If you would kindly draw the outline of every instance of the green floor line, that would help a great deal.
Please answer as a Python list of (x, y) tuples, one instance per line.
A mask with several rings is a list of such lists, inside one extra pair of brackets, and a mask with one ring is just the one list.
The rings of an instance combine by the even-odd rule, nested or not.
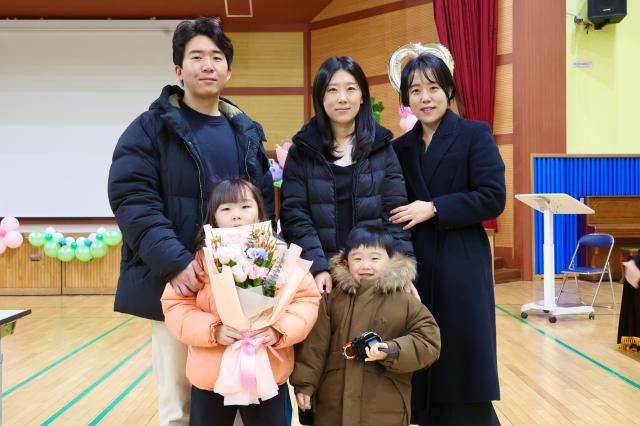
[(6, 397), (50, 370), (60, 364), (74, 355), (115, 331), (134, 319), (135, 317), (132, 316), (119, 324), (72, 351), (36, 373), (18, 383), (6, 391), (2, 393), (2, 398)]
[(582, 352), (548, 333), (500, 306), (496, 304), (496, 308), (507, 314), (517, 320), (535, 330), (544, 336), (549, 338), (583, 358), (604, 370), (640, 390), (640, 384), (626, 377), (607, 366), (590, 357)]
[(88, 394), (95, 388), (109, 377), (152, 342), (150, 338), (141, 345), (115, 366), (70, 401), (64, 406), (43, 422), (40, 426), (45, 426), (50, 424)]
[(91, 426), (95, 426), (114, 408), (146, 377), (151, 373), (152, 367), (150, 366), (140, 375), (121, 393), (87, 425)]

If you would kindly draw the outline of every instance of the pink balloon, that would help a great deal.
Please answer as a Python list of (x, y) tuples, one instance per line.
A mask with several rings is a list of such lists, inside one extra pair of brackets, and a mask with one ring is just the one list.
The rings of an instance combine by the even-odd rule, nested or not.
[(407, 107), (403, 105), (400, 105), (399, 108), (399, 113), (401, 117), (401, 118), (405, 118), (409, 116), (413, 115), (413, 113), (410, 107)]
[(8, 232), (9, 231), (14, 231), (18, 229), (19, 227), (19, 221), (14, 217), (6, 217), (0, 221), (0, 228), (1, 228)]
[(3, 239), (1, 237), (0, 240), (0, 254), (4, 253), (7, 247), (6, 246)]
[(14, 249), (19, 247), (23, 244), (23, 239), (22, 234), (16, 231), (9, 231), (4, 238), (4, 243), (7, 247), (12, 248)]
[(4, 238), (5, 234), (6, 236), (7, 231), (5, 229), (1, 228), (0, 229), (0, 238)]
[(406, 132), (410, 131), (414, 126), (417, 121), (417, 119), (415, 115), (409, 115), (411, 116), (404, 117), (400, 119), (400, 128)]

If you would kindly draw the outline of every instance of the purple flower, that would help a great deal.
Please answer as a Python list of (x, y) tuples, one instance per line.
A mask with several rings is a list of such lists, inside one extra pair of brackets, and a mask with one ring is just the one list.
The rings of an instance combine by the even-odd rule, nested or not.
[(254, 260), (258, 259), (265, 260), (268, 258), (268, 254), (266, 250), (263, 248), (249, 248), (246, 252), (247, 256), (251, 259)]

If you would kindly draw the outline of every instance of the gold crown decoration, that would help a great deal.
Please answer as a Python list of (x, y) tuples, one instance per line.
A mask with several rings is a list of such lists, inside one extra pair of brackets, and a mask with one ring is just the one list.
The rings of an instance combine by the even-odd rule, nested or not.
[(400, 92), (401, 74), (403, 62), (406, 58), (412, 59), (422, 54), (431, 54), (443, 60), (449, 69), (452, 75), (454, 71), (454, 60), (449, 50), (444, 45), (437, 43), (422, 44), (418, 43), (410, 43), (402, 46), (395, 50), (391, 56), (388, 67), (388, 73), (390, 81), (395, 90)]

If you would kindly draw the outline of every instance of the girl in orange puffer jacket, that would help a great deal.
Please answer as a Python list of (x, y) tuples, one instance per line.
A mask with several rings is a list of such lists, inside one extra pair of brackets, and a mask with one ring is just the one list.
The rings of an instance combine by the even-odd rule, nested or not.
[[(274, 378), (279, 387), (277, 396), (255, 405), (241, 406), (225, 406), (223, 396), (213, 392), (219, 372), (222, 356), (227, 346), (244, 337), (244, 333), (222, 323), (218, 314), (210, 285), (206, 285), (193, 297), (179, 296), (171, 285), (167, 285), (161, 300), (167, 327), (179, 340), (189, 345), (186, 374), (192, 385), (190, 425), (210, 424), (215, 419), (215, 425), (232, 425), (238, 409), (245, 426), (285, 425), (286, 383), (293, 369), (294, 361), (293, 345), (304, 340), (316, 321), (320, 296), (312, 276), (307, 274), (287, 309), (273, 325), (252, 332), (252, 339), (262, 338), (263, 345), (274, 347), (281, 360), (269, 352), (269, 359)], [(241, 226), (259, 222), (266, 219), (262, 200), (259, 191), (250, 183), (241, 179), (221, 181), (213, 191), (209, 204), (211, 224), (219, 228)], [(198, 251), (197, 258), (203, 263), (202, 251)]]

